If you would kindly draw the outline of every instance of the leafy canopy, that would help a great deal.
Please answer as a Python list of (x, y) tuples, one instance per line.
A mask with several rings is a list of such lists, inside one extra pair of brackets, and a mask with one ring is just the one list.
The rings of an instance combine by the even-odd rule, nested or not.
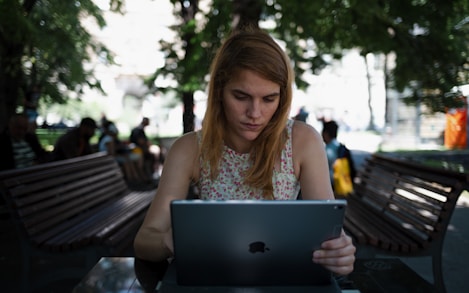
[[(112, 56), (105, 46), (93, 39), (82, 22), (85, 19), (94, 20), (101, 28), (106, 24), (101, 11), (92, 0), (61, 1), (48, 0), (0, 0), (0, 96), (1, 114), (0, 125), (3, 130), (9, 116), (21, 106), (26, 93), (36, 86), (40, 88), (42, 94), (41, 98), (50, 103), (64, 103), (70, 97), (70, 93), (78, 97), (83, 93), (84, 85), (101, 89), (99, 81), (94, 78), (93, 69), (85, 67), (95, 53), (105, 62), (112, 62)], [(110, 0), (110, 8), (115, 11), (122, 11), (123, 0)]]
[[(157, 70), (154, 76), (147, 81), (150, 85), (159, 75), (173, 78), (179, 83), (174, 89), (183, 91), (204, 89), (211, 57), (222, 39), (230, 32), (234, 17), (238, 13), (255, 16), (259, 7), (261, 8), (257, 21), (274, 24), (269, 29), (274, 36), (285, 43), (287, 52), (292, 60), (296, 74), (296, 84), (300, 89), (309, 86), (303, 78), (304, 73), (318, 74), (326, 66), (331, 58), (340, 58), (346, 49), (358, 48), (364, 56), (369, 53), (391, 55), (395, 61), (392, 71), (387, 73), (390, 77), (388, 87), (401, 91), (409, 88), (413, 94), (408, 97), (408, 103), (424, 102), (432, 112), (445, 111), (445, 107), (452, 106), (457, 100), (451, 98), (450, 92), (453, 87), (469, 83), (469, 2), (462, 0), (447, 1), (443, 0), (335, 0), (313, 1), (267, 0), (232, 1), (214, 0), (208, 9), (198, 11), (196, 19), (175, 26), (178, 36), (192, 32), (191, 42), (193, 49), (190, 54), (184, 54), (184, 45), (178, 42), (162, 42), (164, 52), (167, 56), (165, 66)], [(175, 15), (180, 15), (181, 6), (175, 5)], [(194, 5), (199, 1), (172, 1), (173, 3), (190, 2)], [(157, 88), (162, 91), (168, 88)]]

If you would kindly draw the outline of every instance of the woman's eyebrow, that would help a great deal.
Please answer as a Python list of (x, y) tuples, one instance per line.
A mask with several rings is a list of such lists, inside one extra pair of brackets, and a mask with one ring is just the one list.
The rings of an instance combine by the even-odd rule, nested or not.
[[(237, 94), (239, 94), (247, 96), (252, 97), (252, 95), (240, 89), (231, 89), (232, 93)], [(280, 93), (278, 92), (274, 92), (263, 96), (263, 98), (266, 98), (280, 96)]]

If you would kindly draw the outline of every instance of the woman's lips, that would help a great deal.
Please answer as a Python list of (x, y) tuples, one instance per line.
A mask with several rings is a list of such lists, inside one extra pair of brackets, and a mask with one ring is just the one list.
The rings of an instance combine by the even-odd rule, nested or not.
[(260, 126), (260, 124), (244, 123), (243, 122), (244, 127), (249, 130), (258, 130), (258, 129)]

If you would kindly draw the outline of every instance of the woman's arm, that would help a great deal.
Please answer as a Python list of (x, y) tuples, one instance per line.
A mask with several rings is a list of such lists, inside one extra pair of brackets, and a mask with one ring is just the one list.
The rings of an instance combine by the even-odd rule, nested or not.
[[(295, 170), (300, 182), (303, 199), (333, 199), (334, 197), (329, 177), (329, 172), (325, 148), (321, 135), (309, 125), (296, 121), (293, 130), (293, 155)], [(345, 275), (353, 271), (356, 249), (352, 242), (352, 239), (342, 231), (341, 235), (337, 238), (323, 242), (320, 249), (314, 251), (312, 256), (313, 262), (318, 263), (335, 273)]]
[(329, 169), (323, 140), (320, 134), (311, 126), (301, 122), (295, 121), (292, 133), (293, 161), (296, 175), (300, 182), (302, 197), (304, 199), (333, 199), (334, 197), (329, 177)]
[(172, 200), (181, 199), (185, 199), (187, 195), (191, 181), (197, 179), (199, 165), (197, 153), (198, 151), (198, 145), (195, 133), (189, 133), (176, 140), (169, 151), (165, 162), (155, 197), (152, 202), (134, 241), (134, 245), (135, 255), (139, 258), (152, 261), (161, 261), (173, 255), (173, 251), (170, 212), (170, 204)]

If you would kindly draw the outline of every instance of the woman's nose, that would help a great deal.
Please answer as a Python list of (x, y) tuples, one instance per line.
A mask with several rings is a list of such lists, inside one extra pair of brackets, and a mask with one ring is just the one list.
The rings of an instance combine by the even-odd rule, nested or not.
[(260, 117), (261, 115), (261, 103), (255, 99), (250, 102), (247, 113), (249, 117), (254, 118)]

